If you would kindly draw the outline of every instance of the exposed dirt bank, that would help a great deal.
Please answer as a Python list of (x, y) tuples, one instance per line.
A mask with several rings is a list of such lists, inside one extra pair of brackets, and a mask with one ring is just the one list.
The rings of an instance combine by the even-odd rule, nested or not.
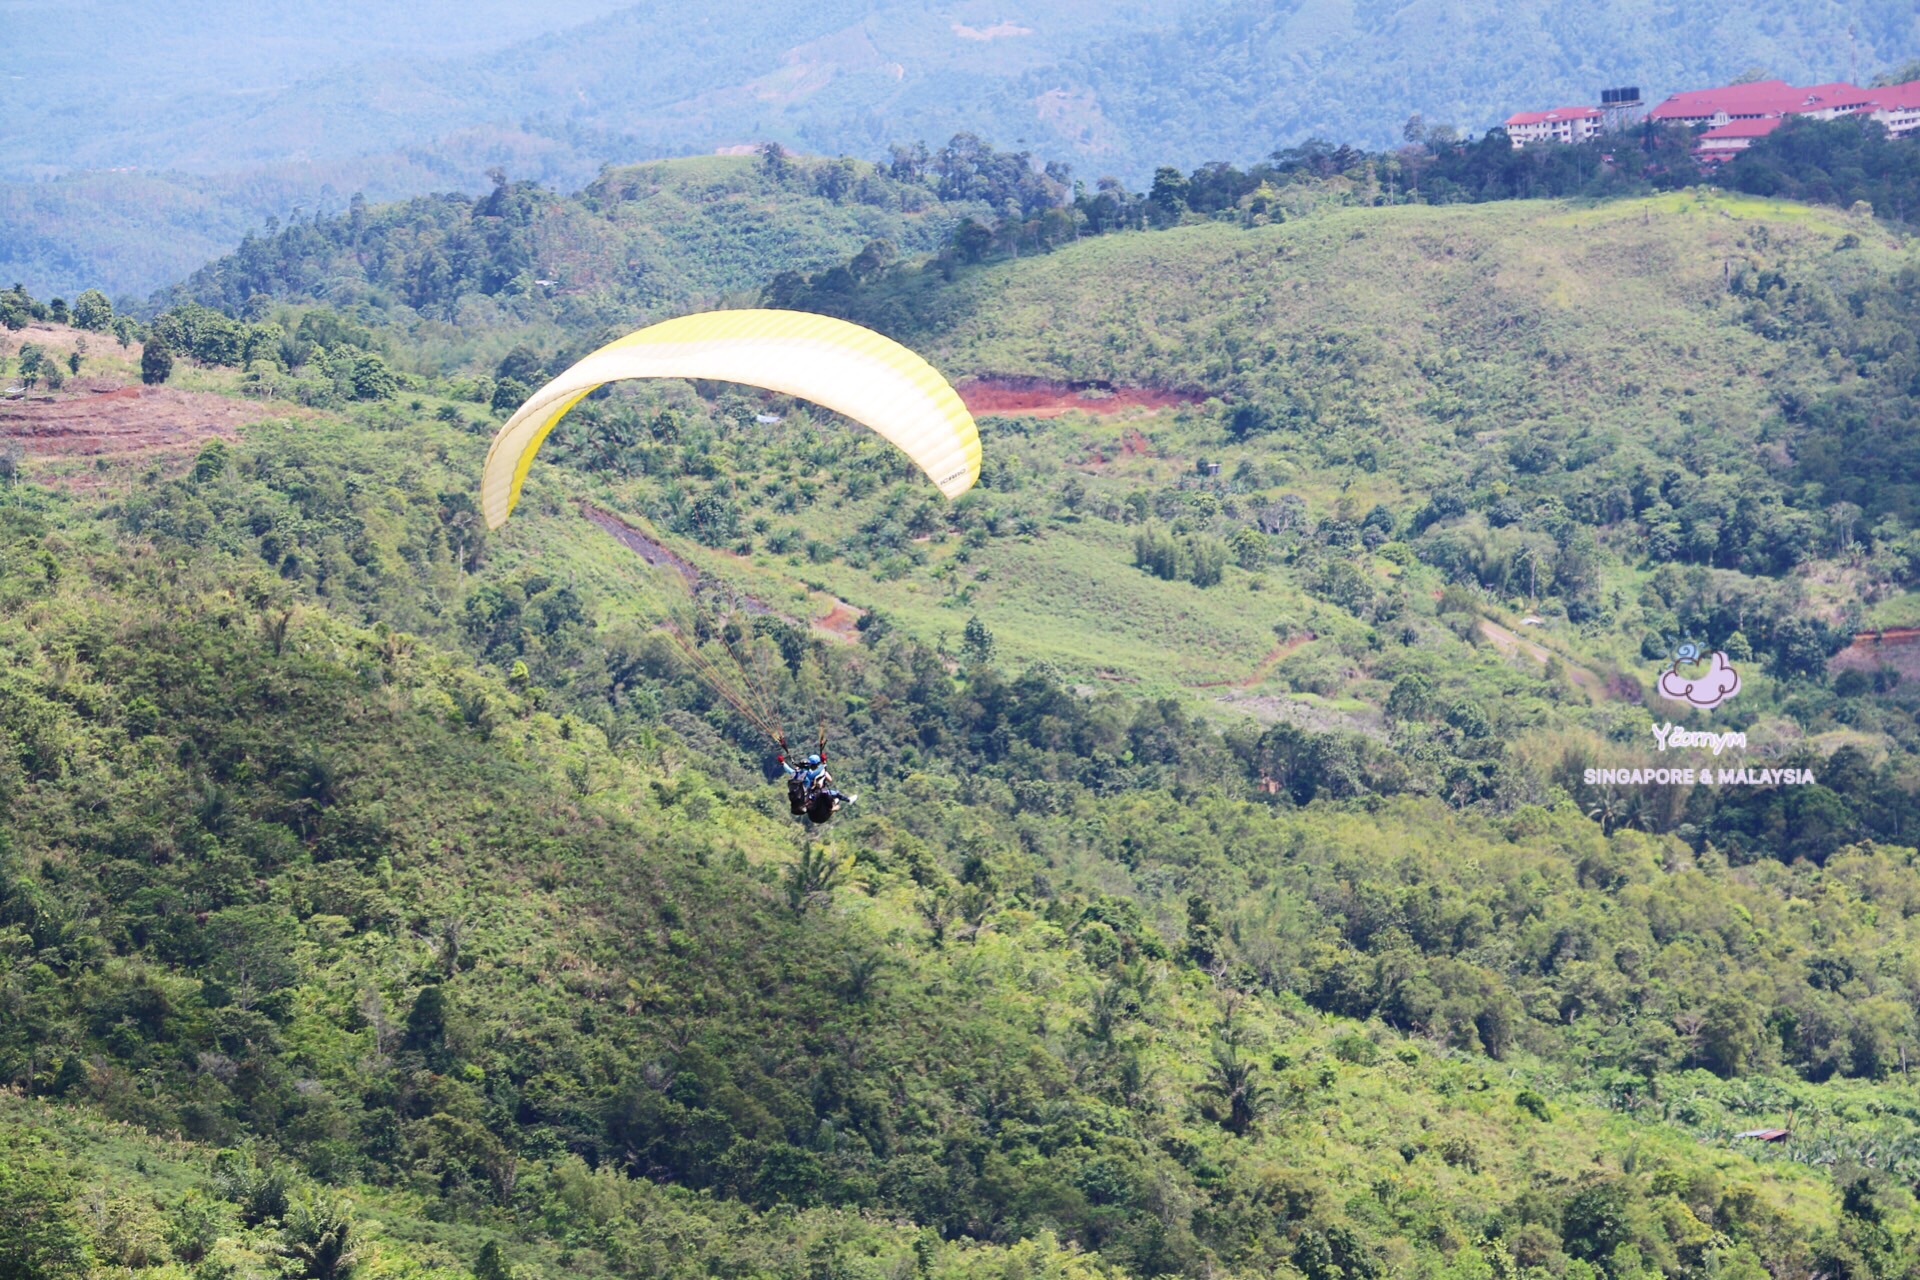
[(289, 414), (286, 406), (268, 406), (225, 396), (166, 387), (120, 386), (83, 379), (77, 391), (68, 388), (59, 393), (33, 393), (0, 401), (0, 439), (18, 444), (29, 458), (108, 457), (186, 450), (214, 437), (231, 438), (245, 425)]
[(1117, 387), (1103, 382), (1065, 382), (1031, 377), (992, 376), (975, 379), (956, 388), (970, 412), (976, 415), (1001, 414), (1048, 418), (1075, 411), (1104, 415), (1140, 408), (1156, 411), (1200, 402), (1206, 397), (1198, 392), (1136, 387)]
[(1889, 669), (1898, 673), (1902, 680), (1920, 678), (1920, 628), (1904, 627), (1857, 633), (1850, 644), (1832, 657), (1827, 664), (1829, 672), (1835, 674), (1851, 670), (1871, 674), (1882, 669)]

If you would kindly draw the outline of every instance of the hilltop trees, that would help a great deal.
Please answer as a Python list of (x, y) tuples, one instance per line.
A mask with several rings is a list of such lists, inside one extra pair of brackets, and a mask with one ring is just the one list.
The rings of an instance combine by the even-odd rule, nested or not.
[(23, 330), (31, 320), (47, 318), (46, 308), (31, 297), (19, 282), (15, 282), (8, 291), (0, 292), (0, 325), (11, 331)]
[(111, 327), (114, 317), (112, 306), (106, 296), (97, 289), (87, 289), (78, 295), (72, 307), (73, 324), (77, 327), (93, 331), (107, 331)]
[(206, 366), (252, 367), (262, 365), (302, 375), (292, 385), (291, 394), (309, 405), (392, 399), (402, 382), (380, 350), (372, 332), (323, 307), (302, 311), (292, 333), (275, 320), (249, 323), (196, 303), (186, 303), (163, 312), (148, 327), (142, 377), (151, 383), (165, 382), (177, 354)]

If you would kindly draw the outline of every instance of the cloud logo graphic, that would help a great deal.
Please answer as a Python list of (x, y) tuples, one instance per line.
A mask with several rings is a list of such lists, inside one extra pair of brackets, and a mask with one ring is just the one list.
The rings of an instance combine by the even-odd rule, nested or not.
[(1723, 652), (1715, 651), (1709, 657), (1706, 671), (1698, 675), (1683, 675), (1676, 669), (1669, 669), (1662, 674), (1657, 684), (1657, 690), (1662, 697), (1707, 710), (1735, 695), (1740, 690), (1740, 677)]

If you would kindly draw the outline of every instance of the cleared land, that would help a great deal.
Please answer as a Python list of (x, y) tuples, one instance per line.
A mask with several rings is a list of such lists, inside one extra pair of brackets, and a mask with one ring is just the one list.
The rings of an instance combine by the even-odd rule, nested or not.
[[(123, 385), (84, 379), (78, 391), (32, 394), (0, 401), (0, 441), (18, 446), (28, 459), (50, 463), (89, 458), (110, 464), (151, 457), (172, 458), (190, 454), (212, 438), (233, 439), (245, 426), (294, 413), (288, 406), (258, 403), (216, 394), (170, 387)], [(55, 465), (36, 469), (35, 475), (54, 483), (86, 483), (93, 473)]]

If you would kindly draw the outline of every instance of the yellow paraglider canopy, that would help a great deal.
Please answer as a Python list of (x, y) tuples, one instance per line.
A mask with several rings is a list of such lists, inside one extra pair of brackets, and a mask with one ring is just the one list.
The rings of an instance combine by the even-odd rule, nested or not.
[(653, 377), (722, 380), (750, 385), (812, 401), (872, 429), (903, 450), (950, 499), (967, 491), (980, 476), (981, 446), (973, 419), (949, 383), (918, 355), (881, 334), (835, 318), (786, 310), (746, 309), (695, 314), (646, 327), (599, 348), (534, 392), (497, 433), (488, 455), (481, 486), (481, 508), (489, 529), (502, 526), (516, 504), (533, 458), (549, 432), (577, 402), (599, 386), (618, 380)]

